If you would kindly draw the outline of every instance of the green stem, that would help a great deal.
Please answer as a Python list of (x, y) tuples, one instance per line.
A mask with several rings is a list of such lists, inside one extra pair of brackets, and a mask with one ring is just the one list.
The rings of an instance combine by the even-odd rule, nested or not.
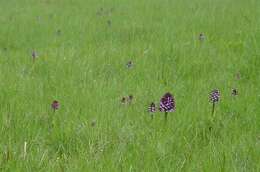
[(213, 102), (212, 113), (212, 118), (214, 116), (215, 108), (215, 102)]

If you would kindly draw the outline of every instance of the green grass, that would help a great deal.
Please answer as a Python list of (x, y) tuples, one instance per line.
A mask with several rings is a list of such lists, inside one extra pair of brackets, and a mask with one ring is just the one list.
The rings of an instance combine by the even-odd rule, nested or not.
[[(0, 167), (0, 171), (127, 171), (242, 171), (260, 171), (260, 46), (260, 0), (100, 0), (0, 0), (0, 7)], [(164, 114), (157, 112), (153, 121), (147, 112), (148, 104), (154, 101), (158, 104), (161, 96), (169, 90), (176, 98), (176, 112), (169, 113), (167, 124), (164, 120)], [(211, 105), (208, 100), (208, 93), (215, 88), (221, 89), (221, 101), (217, 104), (215, 118), (211, 116)], [(132, 94), (134, 98), (132, 105), (122, 105), (120, 101), (122, 97)], [(61, 103), (60, 109), (54, 114), (50, 106), (55, 98)], [(240, 94), (235, 98), (231, 96), (231, 88), (237, 88)], [(39, 56), (33, 64), (31, 54), (34, 49)], [(205, 33), (206, 39), (202, 42), (197, 39), (200, 32)], [(131, 59), (134, 64), (133, 69), (127, 69), (126, 64)], [(241, 79), (237, 81), (235, 74), (241, 73)], [(26, 155), (24, 155), (24, 143), (27, 143)], [(92, 121), (96, 122), (95, 127), (91, 126)]]

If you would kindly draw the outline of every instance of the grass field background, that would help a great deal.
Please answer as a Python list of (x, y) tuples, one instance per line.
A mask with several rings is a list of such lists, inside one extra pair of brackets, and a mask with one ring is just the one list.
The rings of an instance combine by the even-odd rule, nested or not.
[[(0, 146), (0, 171), (144, 171), (260, 171), (260, 16), (260, 1), (255, 0), (103, 0), (0, 0)], [(163, 113), (157, 112), (153, 121), (147, 111), (149, 103), (154, 101), (158, 106), (161, 96), (166, 92), (171, 92), (176, 100), (176, 111), (169, 114), (167, 123), (164, 119)], [(210, 91), (217, 87), (221, 93), (221, 100), (216, 106), (215, 116), (211, 116), (212, 105), (208, 99)], [(120, 102), (122, 96), (134, 95), (133, 103), (125, 105)], [(50, 106), (53, 100), (60, 101), (60, 108), (54, 113)], [(231, 96), (231, 88), (237, 88), (239, 95), (235, 97)], [(125, 66), (128, 61), (133, 61), (133, 66), (130, 70)], [(205, 40), (199, 41), (198, 36), (201, 32), (205, 34)], [(33, 62), (32, 51), (37, 51), (38, 58)], [(239, 73), (240, 79), (236, 77)]]

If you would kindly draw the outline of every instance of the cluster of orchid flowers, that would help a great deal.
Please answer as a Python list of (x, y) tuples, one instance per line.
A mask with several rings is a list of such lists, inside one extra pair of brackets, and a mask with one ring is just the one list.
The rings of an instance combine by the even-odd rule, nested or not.
[[(174, 97), (171, 93), (168, 92), (163, 95), (163, 96), (160, 100), (159, 110), (160, 112), (164, 112), (165, 114), (165, 120), (167, 120), (167, 118), (168, 112), (172, 112), (176, 110), (175, 98)], [(148, 110), (151, 114), (152, 119), (153, 117), (153, 113), (157, 111), (158, 108), (156, 106), (154, 102), (152, 102), (148, 108)]]
[[(158, 108), (160, 112), (164, 112), (165, 114), (165, 120), (167, 120), (168, 111), (169, 112), (174, 112), (176, 109), (176, 104), (174, 96), (170, 93), (168, 92), (164, 94), (160, 100), (160, 102), (159, 107), (156, 107), (156, 105), (153, 101), (149, 106), (147, 111), (151, 113), (151, 117), (152, 119), (154, 115), (152, 114), (155, 113)], [(215, 104), (220, 101), (220, 92), (218, 89), (214, 89), (210, 92), (209, 97), (209, 99), (213, 106), (212, 107), (212, 115), (214, 114), (215, 110)], [(133, 95), (129, 95), (129, 96), (124, 97), (120, 100), (122, 104), (131, 103), (133, 99)], [(54, 112), (60, 108), (60, 103), (56, 100), (54, 100), (51, 105), (52, 108)], [(237, 89), (234, 89), (233, 87), (231, 95), (233, 96), (237, 96), (238, 94), (238, 93)]]
[[(161, 97), (159, 107), (156, 107), (156, 105), (154, 102), (150, 103), (149, 107), (148, 108), (148, 112), (150, 112), (152, 118), (154, 117), (153, 112), (154, 114), (157, 110), (165, 113), (165, 119), (167, 120), (168, 111), (169, 112), (174, 112), (176, 109), (176, 105), (174, 96), (171, 93), (167, 92)], [(209, 99), (213, 106), (212, 107), (212, 114), (214, 114), (215, 109), (215, 105), (220, 99), (220, 91), (217, 89), (215, 89), (210, 92)], [(128, 95), (130, 96), (125, 96), (121, 99), (121, 103), (124, 104), (131, 104), (131, 103), (133, 100), (133, 95)], [(54, 100), (51, 105), (52, 108), (54, 112), (59, 109), (60, 105), (58, 101), (56, 100)], [(133, 67), (133, 63), (131, 60), (126, 63), (126, 67), (130, 69), (131, 68)], [(201, 41), (205, 40), (205, 35), (202, 33), (200, 33), (198, 39)], [(36, 51), (33, 51), (32, 54), (33, 62), (38, 56), (36, 52)], [(238, 93), (237, 89), (232, 89), (232, 96), (236, 96), (239, 94)], [(237, 79), (240, 79), (240, 75), (239, 72), (236, 76)]]
[(130, 96), (124, 96), (121, 100), (122, 105), (123, 104), (127, 104), (128, 102), (128, 104), (132, 103), (133, 99), (133, 95), (128, 95)]
[[(212, 115), (214, 115), (215, 109), (215, 104), (220, 101), (220, 91), (217, 89), (213, 89), (215, 90), (212, 90), (210, 94), (209, 99), (213, 106), (212, 107)], [(237, 89), (233, 88), (232, 91), (231, 95), (233, 96), (237, 96), (238, 94), (238, 93)]]
[[(165, 120), (167, 120), (167, 116), (168, 112), (172, 112), (176, 110), (176, 105), (174, 96), (170, 93), (169, 92), (165, 94), (164, 94), (162, 98), (160, 100), (159, 111), (165, 113)], [(214, 114), (215, 110), (215, 104), (220, 101), (220, 92), (218, 89), (214, 89), (210, 92), (209, 97), (209, 99), (213, 106), (212, 107), (212, 115)], [(156, 112), (158, 108), (157, 108), (155, 103), (153, 102), (149, 105), (148, 110), (148, 111), (151, 115), (151, 117), (152, 119), (154, 115), (152, 114)], [(237, 89), (234, 89), (233, 87), (231, 95), (233, 96), (237, 96), (238, 94), (238, 93)]]

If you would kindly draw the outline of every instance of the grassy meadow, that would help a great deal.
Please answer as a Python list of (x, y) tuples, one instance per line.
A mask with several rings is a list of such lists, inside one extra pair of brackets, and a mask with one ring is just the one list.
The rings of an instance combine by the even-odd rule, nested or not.
[[(114, 172), (118, 171), (129, 172), (153, 171), (230, 172), (260, 172), (260, 0), (36, 0), (0, 0), (0, 171), (17, 172), (24, 171), (41, 172), (50, 171), (91, 171)], [(168, 121), (164, 121), (164, 113), (156, 111), (152, 120), (148, 108), (149, 104), (154, 101), (158, 107), (161, 97), (167, 92), (173, 93), (176, 103), (176, 111), (168, 113)], [(212, 105), (209, 101), (209, 93), (215, 88), (220, 90), (220, 101), (216, 104), (214, 116), (212, 114)], [(120, 99), (130, 95), (134, 96), (131, 103), (122, 103)], [(61, 105), (55, 112), (50, 105), (55, 99)], [(239, 91), (237, 96), (231, 96), (233, 87)], [(133, 64), (129, 69), (126, 65), (130, 60)], [(199, 41), (200, 32), (206, 37)], [(31, 56), (35, 51), (35, 59)]]

